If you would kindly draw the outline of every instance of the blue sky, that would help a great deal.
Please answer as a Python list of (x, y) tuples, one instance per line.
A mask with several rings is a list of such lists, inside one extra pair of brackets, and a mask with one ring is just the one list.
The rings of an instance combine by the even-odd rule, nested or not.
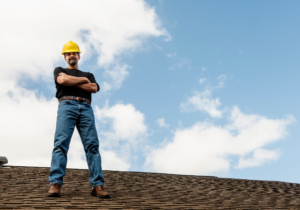
[[(3, 81), (7, 82), (2, 91), (6, 98), (2, 100), (2, 107), (15, 106), (13, 110), (2, 110), (22, 122), (16, 125), (12, 122), (3, 125), (6, 130), (14, 131), (18, 127), (22, 136), (12, 136), (4, 132), (10, 142), (0, 153), (6, 156), (12, 165), (26, 165), (48, 166), (52, 148), (57, 104), (53, 98), (55, 93), (52, 71), (54, 66), (66, 66), (60, 54), (61, 46), (69, 40), (76, 41), (83, 50), (82, 61), (79, 65), (81, 70), (93, 72), (102, 90), (93, 96), (93, 104), (99, 136), (104, 169), (203, 175), (249, 179), (274, 180), (300, 183), (298, 166), (299, 152), (299, 100), (298, 93), (300, 34), (299, 1), (190, 1), (166, 0), (164, 1), (127, 1), (128, 13), (112, 5), (93, 2), (89, 4), (74, 3), (74, 8), (85, 13), (92, 7), (99, 8), (99, 16), (93, 16), (94, 22), (87, 26), (84, 18), (65, 31), (66, 23), (61, 20), (47, 20), (46, 16), (40, 17), (48, 24), (29, 22), (35, 18), (29, 15), (24, 23), (27, 27), (42, 28), (46, 31), (59, 29), (61, 36), (57, 35), (47, 46), (53, 48), (44, 57), (29, 50), (28, 55), (19, 54), (20, 66), (9, 55), (1, 54), (2, 61), (9, 60), (4, 65), (12, 74), (6, 71)], [(69, 167), (86, 168), (84, 153), (76, 131), (70, 147)], [(21, 138), (35, 148), (31, 156), (14, 157), (12, 145), (19, 143)], [(0, 36), (2, 40), (15, 36), (25, 42), (27, 38), (33, 36), (30, 31), (21, 36), (16, 31), (7, 26), (8, 34)], [(24, 113), (31, 104), (40, 104), (30, 112), (45, 117), (37, 118), (32, 123)], [(29, 41), (38, 49), (44, 42), (40, 31)], [(17, 6), (6, 3), (5, 8), (10, 11)], [(47, 134), (46, 143), (41, 143), (40, 138)], [(40, 9), (46, 11), (47, 5), (39, 5)], [(2, 22), (2, 26), (6, 27), (8, 23)], [(6, 46), (4, 40), (0, 44)], [(99, 27), (98, 31), (92, 27)], [(51, 40), (50, 36), (44, 39)]]
[[(129, 63), (133, 67), (131, 76), (124, 82), (124, 86), (113, 94), (110, 100), (121, 100), (128, 103), (132, 103), (146, 114), (146, 120), (153, 129), (157, 130), (155, 123), (156, 118), (164, 117), (171, 126), (167, 129), (160, 130), (151, 137), (151, 141), (158, 142), (165, 137), (171, 138), (173, 129), (178, 128), (178, 120), (185, 126), (190, 126), (196, 121), (202, 121), (209, 117), (206, 113), (183, 113), (179, 111), (179, 105), (193, 90), (202, 90), (204, 86), (199, 84), (199, 78), (204, 77), (209, 84), (214, 85), (219, 75), (227, 75), (227, 80), (223, 88), (216, 91), (213, 96), (220, 97), (223, 107), (230, 107), (237, 105), (245, 113), (262, 115), (274, 119), (281, 118), (290, 113), (298, 120), (299, 100), (297, 94), (299, 87), (297, 80), (299, 76), (299, 41), (300, 33), (299, 28), (300, 18), (297, 10), (299, 3), (295, 1), (284, 2), (280, 1), (245, 1), (241, 2), (235, 1), (190, 1), (188, 5), (183, 1), (164, 1), (162, 2), (151, 2), (172, 37), (171, 42), (164, 42), (160, 40), (151, 40), (146, 52), (138, 53), (131, 58)], [(298, 182), (299, 169), (297, 165), (299, 142), (298, 122), (288, 127), (289, 136), (277, 142), (270, 144), (266, 148), (279, 148), (283, 149), (283, 154), (279, 160), (263, 166), (240, 170), (232, 170), (228, 176), (238, 178), (278, 180)], [(224, 124), (224, 119), (216, 119), (215, 123), (220, 125)], [(182, 64), (181, 66), (170, 71), (170, 67)], [(176, 55), (170, 58), (166, 56), (168, 54)], [(203, 66), (206, 70), (202, 70)]]

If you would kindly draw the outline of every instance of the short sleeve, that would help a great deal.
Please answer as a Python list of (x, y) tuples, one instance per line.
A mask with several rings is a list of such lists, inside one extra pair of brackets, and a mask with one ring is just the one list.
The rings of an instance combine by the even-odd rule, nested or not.
[(54, 69), (54, 80), (57, 85), (58, 83), (57, 82), (57, 78), (62, 71), (63, 73), (63, 68), (62, 67), (58, 67)]
[(99, 85), (96, 81), (94, 75), (91, 73), (90, 72), (89, 78), (87, 79), (89, 79), (91, 83), (96, 83), (98, 88), (97, 91), (97, 92), (100, 90), (100, 86)]

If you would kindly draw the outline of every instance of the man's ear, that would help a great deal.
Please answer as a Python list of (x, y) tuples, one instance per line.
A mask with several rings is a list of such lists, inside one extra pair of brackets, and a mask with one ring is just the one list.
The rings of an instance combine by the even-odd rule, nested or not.
[(80, 60), (80, 54), (78, 54), (78, 60)]

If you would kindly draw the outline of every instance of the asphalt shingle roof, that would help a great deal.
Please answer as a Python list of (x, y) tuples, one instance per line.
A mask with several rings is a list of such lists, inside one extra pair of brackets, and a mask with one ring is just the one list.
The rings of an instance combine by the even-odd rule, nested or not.
[(11, 169), (0, 169), (0, 209), (113, 209), (209, 209), (213, 210), (218, 209), (248, 209), (300, 209), (300, 184), (272, 181), (260, 181), (222, 178), (203, 176), (177, 175), (152, 173), (109, 171), (104, 171), (104, 176), (106, 181), (105, 188), (111, 195), (111, 199), (103, 199), (90, 195), (91, 187), (88, 182), (88, 170), (84, 169), (67, 169), (64, 179), (64, 184), (61, 191), (61, 197), (47, 197), (46, 194), (50, 187), (48, 180), (50, 168), (42, 167), (32, 167), (10, 166)]

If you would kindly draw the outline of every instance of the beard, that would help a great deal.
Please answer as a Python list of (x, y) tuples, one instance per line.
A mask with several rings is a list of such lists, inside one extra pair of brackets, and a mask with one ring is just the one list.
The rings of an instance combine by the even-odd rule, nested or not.
[(69, 59), (69, 63), (68, 61), (69, 65), (74, 66), (77, 64), (77, 60), (75, 59)]

